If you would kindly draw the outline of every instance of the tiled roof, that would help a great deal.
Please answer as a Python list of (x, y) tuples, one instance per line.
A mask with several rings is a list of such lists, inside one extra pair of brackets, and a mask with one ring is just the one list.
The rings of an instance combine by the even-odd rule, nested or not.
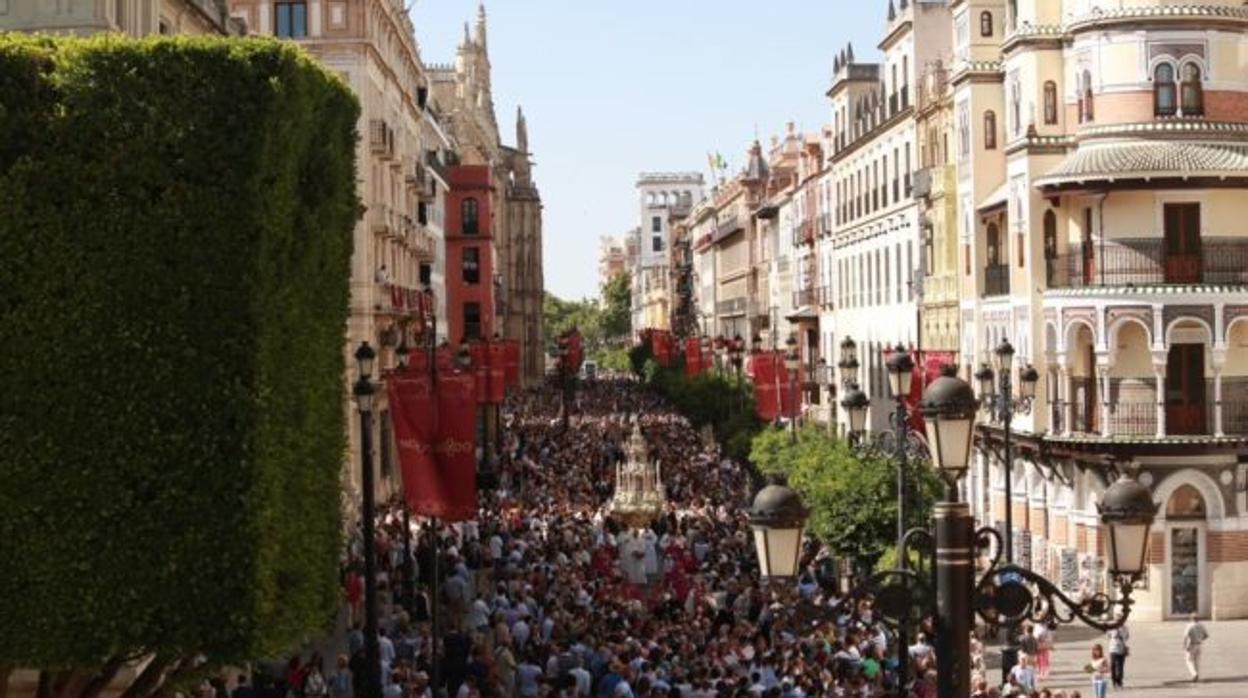
[(1209, 143), (1170, 141), (1139, 141), (1125, 143), (1085, 144), (1053, 170), (1036, 180), (1035, 185), (1039, 187), (1094, 181), (1179, 177), (1248, 177), (1248, 144), (1232, 143)]
[(1215, 284), (1144, 284), (1142, 285), (1094, 286), (1078, 288), (1057, 288), (1044, 290), (1046, 297), (1096, 297), (1111, 293), (1120, 293), (1124, 292), (1137, 295), (1178, 296), (1196, 294), (1215, 294), (1219, 295), (1242, 294), (1246, 291), (1243, 286)]
[(1248, 19), (1248, 8), (1202, 4), (1200, 5), (1175, 5), (1141, 6), (1106, 9), (1098, 8), (1073, 20), (1069, 25), (1074, 26), (1108, 20), (1123, 20), (1169, 18), (1223, 19)]

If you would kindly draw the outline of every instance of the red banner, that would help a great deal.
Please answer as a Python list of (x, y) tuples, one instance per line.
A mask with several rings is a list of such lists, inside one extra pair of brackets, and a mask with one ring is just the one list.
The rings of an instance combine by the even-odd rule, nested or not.
[(569, 355), (570, 365), (573, 372), (579, 371), (581, 367), (583, 359), (583, 341), (579, 331), (573, 331), (569, 338)]
[(454, 371), (454, 353), (449, 344), (445, 344), (438, 347), (435, 353), (436, 367), (438, 374), (449, 374)]
[(431, 509), (436, 508), (435, 495), (440, 489), (438, 485), (439, 475), (433, 452), (436, 424), (436, 409), (432, 386), (432, 378), (427, 371), (411, 370), (394, 374), (386, 381), (389, 401), (389, 411), (394, 431), (406, 502), (413, 513), (428, 515)]
[(655, 330), (652, 336), (652, 348), (656, 361), (660, 366), (669, 367), (671, 363), (673, 346), (672, 337), (669, 332), (660, 330)]
[(780, 396), (780, 404), (781, 416), (788, 418), (795, 417), (800, 406), (800, 370), (796, 380), (789, 375), (789, 371), (785, 365), (783, 352), (777, 352), (774, 359), (777, 369), (778, 392)]
[(701, 348), (700, 341), (695, 337), (690, 337), (685, 340), (685, 366), (686, 374), (691, 377), (699, 375), (702, 371), (701, 358)]
[(520, 348), (519, 341), (515, 339), (504, 340), (504, 379), (507, 387), (518, 387), (520, 383)]
[(489, 403), (489, 376), (488, 351), (486, 343), (481, 341), (473, 341), (468, 344), (471, 361), (471, 367), (475, 380), (476, 401), (480, 404)]
[(760, 419), (766, 422), (774, 421), (779, 415), (780, 408), (777, 378), (776, 354), (771, 352), (754, 354), (750, 362), (750, 372), (754, 382), (754, 390), (757, 413)]
[(487, 343), (488, 389), (488, 402), (495, 404), (503, 402), (505, 395), (505, 349), (503, 340), (497, 340)]
[(475, 519), (477, 510), (475, 437), (476, 433), (476, 391), (473, 373), (459, 372), (438, 376), (436, 389), (437, 425), (434, 441), (434, 456), (437, 466), (437, 480), (428, 484), (428, 494), (421, 493), (420, 500), (423, 504), (423, 510), (414, 512), (430, 516), (437, 516), (451, 522)]

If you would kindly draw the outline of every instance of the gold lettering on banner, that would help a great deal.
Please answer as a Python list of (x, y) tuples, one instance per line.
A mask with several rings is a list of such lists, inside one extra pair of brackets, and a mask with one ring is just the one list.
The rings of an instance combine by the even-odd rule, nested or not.
[(416, 439), (409, 438), (407, 439), (398, 439), (398, 445), (401, 449), (409, 451), (415, 451), (419, 453), (427, 453), (432, 450), (429, 444), (420, 441)]
[(475, 446), (471, 441), (457, 440), (452, 439), (440, 442), (435, 445), (435, 451), (440, 454), (445, 455), (461, 455), (475, 452)]

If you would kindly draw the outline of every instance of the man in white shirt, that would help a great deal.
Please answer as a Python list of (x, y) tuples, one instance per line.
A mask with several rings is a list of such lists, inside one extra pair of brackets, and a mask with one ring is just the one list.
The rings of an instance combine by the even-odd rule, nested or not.
[(1186, 664), (1193, 682), (1199, 681), (1199, 667), (1202, 644), (1210, 637), (1203, 626), (1194, 613), (1189, 616), (1189, 624), (1185, 627), (1183, 642), (1186, 658)]

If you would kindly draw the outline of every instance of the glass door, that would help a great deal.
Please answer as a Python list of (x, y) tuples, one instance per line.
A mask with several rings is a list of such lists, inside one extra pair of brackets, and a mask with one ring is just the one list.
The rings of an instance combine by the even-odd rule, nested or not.
[(1182, 616), (1199, 612), (1199, 592), (1200, 586), (1199, 563), (1200, 529), (1193, 526), (1173, 527), (1170, 532), (1170, 585), (1169, 603), (1171, 616)]

